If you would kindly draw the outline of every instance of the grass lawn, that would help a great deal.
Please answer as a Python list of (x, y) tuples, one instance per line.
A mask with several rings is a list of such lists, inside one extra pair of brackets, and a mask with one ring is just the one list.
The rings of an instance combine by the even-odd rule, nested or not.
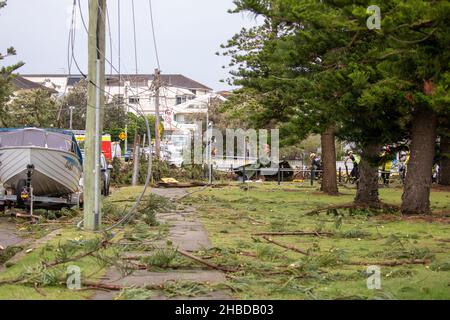
[[(81, 278), (92, 280), (96, 279), (104, 274), (105, 268), (97, 263), (93, 257), (86, 257), (77, 261), (73, 262), (64, 263), (54, 268), (45, 268), (42, 263), (54, 261), (61, 252), (60, 246), (70, 242), (81, 242), (87, 239), (92, 239), (96, 236), (76, 230), (76, 228), (63, 228), (57, 232), (56, 236), (43, 243), (19, 259), (14, 263), (6, 263), (7, 268), (0, 273), (0, 282), (23, 277), (35, 277), (36, 285), (41, 288), (38, 289), (29, 284), (0, 284), (0, 300), (75, 300), (86, 299), (93, 293), (87, 290), (81, 291), (68, 290), (64, 285), (58, 286), (59, 279), (64, 278), (68, 266), (74, 265), (81, 268)], [(72, 252), (75, 255), (80, 253)]]
[[(12, 261), (8, 259), (4, 266), (0, 263), (0, 300), (21, 300), (25, 299), (34, 300), (79, 300), (91, 298), (95, 292), (82, 285), (83, 290), (69, 290), (65, 283), (69, 266), (76, 266), (81, 269), (81, 282), (97, 283), (112, 265), (124, 267), (126, 263), (120, 264), (120, 255), (130, 250), (134, 251), (140, 242), (145, 240), (150, 241), (160, 239), (167, 234), (167, 226), (162, 224), (158, 226), (151, 226), (141, 221), (144, 217), (138, 214), (140, 220), (113, 230), (109, 235), (107, 245), (98, 250), (92, 250), (99, 247), (98, 243), (105, 239), (105, 234), (88, 232), (77, 229), (76, 224), (81, 218), (81, 211), (77, 215), (65, 220), (55, 220), (49, 221), (42, 217), (35, 225), (22, 220), (17, 220), (17, 228), (20, 234), (32, 242), (40, 239), (38, 244), (34, 246), (33, 250), (24, 250), (29, 247), (19, 249), (22, 255)], [(132, 206), (134, 201), (142, 190), (142, 187), (131, 187), (119, 189), (104, 201), (103, 210), (103, 218), (104, 226), (109, 226), (123, 216), (124, 212)], [(164, 204), (159, 197), (152, 206), (156, 206)], [(129, 242), (136, 243), (136, 245), (121, 245), (122, 240)], [(84, 256), (88, 252), (95, 253)]]
[[(215, 248), (195, 253), (209, 262), (239, 270), (229, 274), (225, 287), (230, 289), (236, 299), (450, 299), (450, 246), (449, 225), (450, 192), (436, 189), (432, 194), (432, 208), (439, 214), (432, 217), (401, 217), (396, 213), (377, 215), (373, 212), (341, 210), (337, 212), (323, 212), (318, 215), (306, 215), (311, 210), (332, 205), (350, 203), (355, 195), (352, 189), (341, 189), (342, 194), (337, 197), (326, 196), (312, 188), (286, 182), (280, 186), (274, 183), (253, 184), (244, 189), (239, 183), (220, 188), (196, 189), (177, 206), (191, 205), (195, 206)], [(82, 271), (82, 281), (98, 282), (110, 265), (90, 255), (70, 262), (70, 257), (76, 257), (89, 250), (87, 242), (103, 236), (77, 230), (75, 226), (79, 216), (60, 226), (47, 227), (45, 219), (36, 225), (20, 226), (30, 239), (39, 238), (57, 228), (56, 234), (12, 263), (8, 262), (6, 268), (0, 271), (0, 299), (89, 299), (94, 292), (86, 290), (70, 291), (61, 282), (69, 265), (78, 265)], [(102, 250), (101, 257), (119, 261), (118, 255), (131, 251), (148, 250), (140, 248), (141, 241), (162, 241), (168, 234), (168, 225), (151, 226), (151, 218), (142, 211), (137, 222), (114, 231), (114, 237), (107, 249)], [(107, 226), (119, 218), (141, 191), (142, 187), (130, 187), (118, 190), (106, 201), (104, 221)], [(412, 261), (425, 263), (394, 266), (381, 265), (381, 290), (367, 289), (367, 265)], [(381, 197), (387, 203), (400, 204), (401, 189), (381, 189)], [(265, 238), (255, 233), (310, 231), (323, 235), (272, 236)], [(172, 261), (171, 267), (193, 268), (192, 261), (178, 257)], [(164, 199), (151, 197), (148, 203), (153, 207), (164, 207)], [(293, 246), (307, 255), (280, 246), (268, 241), (274, 241), (283, 246)], [(1, 282), (21, 278), (28, 280), (21, 284)], [(44, 264), (61, 261), (56, 267), (47, 268)], [(119, 245), (122, 239), (137, 245)], [(209, 290), (209, 285), (190, 284)], [(149, 270), (154, 272), (154, 265), (149, 265)]]
[[(431, 196), (433, 210), (440, 211), (440, 216), (432, 221), (415, 217), (405, 219), (394, 213), (377, 215), (364, 211), (339, 210), (338, 214), (324, 212), (314, 216), (306, 215), (311, 210), (332, 205), (350, 203), (354, 196), (354, 189), (341, 189), (342, 195), (337, 197), (323, 195), (314, 188), (300, 186), (293, 183), (286, 183), (279, 186), (273, 183), (252, 183), (247, 190), (236, 184), (223, 188), (205, 189), (185, 199), (184, 203), (196, 206), (215, 248), (203, 253), (217, 264), (239, 268), (239, 272), (230, 275), (227, 285), (233, 290), (235, 298), (244, 299), (450, 299), (450, 226), (449, 222), (450, 192), (436, 191)], [(412, 260), (426, 260), (427, 264), (406, 264), (398, 266), (381, 266), (381, 290), (371, 290), (367, 289), (367, 265)], [(255, 232), (324, 231), (334, 233), (330, 236), (272, 236), (268, 239), (306, 251), (308, 255), (285, 249), (268, 241)], [(401, 189), (380, 189), (382, 201), (392, 204), (400, 204)]]

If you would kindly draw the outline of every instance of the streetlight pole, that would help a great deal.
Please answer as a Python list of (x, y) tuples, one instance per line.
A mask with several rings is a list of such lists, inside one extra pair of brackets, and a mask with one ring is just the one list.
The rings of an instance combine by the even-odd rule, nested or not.
[(160, 120), (159, 116), (160, 112), (160, 89), (161, 85), (160, 76), (161, 72), (159, 69), (155, 69), (154, 79), (153, 81), (153, 85), (155, 89), (155, 152), (157, 159), (160, 159), (160, 131), (159, 133)]
[(70, 130), (73, 130), (73, 110), (76, 108), (73, 106), (69, 106), (70, 119), (69, 120), (69, 126)]

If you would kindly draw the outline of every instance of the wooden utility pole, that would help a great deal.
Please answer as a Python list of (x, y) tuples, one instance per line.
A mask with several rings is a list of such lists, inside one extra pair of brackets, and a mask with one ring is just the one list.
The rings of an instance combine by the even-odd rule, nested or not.
[(89, 3), (89, 27), (88, 50), (88, 96), (86, 118), (86, 135), (85, 148), (84, 171), (84, 228), (87, 230), (99, 230), (101, 220), (100, 191), (100, 167), (101, 145), (102, 119), (104, 103), (105, 69), (105, 24), (106, 0), (91, 0)]
[(161, 87), (160, 71), (159, 69), (155, 69), (155, 71), (153, 85), (155, 89), (155, 152), (157, 159), (160, 159), (160, 131), (159, 133), (160, 120), (159, 116), (160, 112), (160, 85)]
[(141, 151), (140, 148), (140, 135), (137, 134), (137, 132), (135, 133), (134, 146), (133, 166), (132, 182), (132, 186), (137, 186), (139, 182), (139, 178), (140, 160)]

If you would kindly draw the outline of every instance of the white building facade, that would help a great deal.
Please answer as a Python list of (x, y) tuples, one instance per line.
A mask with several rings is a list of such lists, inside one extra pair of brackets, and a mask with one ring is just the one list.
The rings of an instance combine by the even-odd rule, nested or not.
[[(179, 74), (161, 74), (160, 103), (160, 116), (163, 120), (166, 133), (181, 134), (191, 131), (196, 130), (194, 123), (198, 118), (204, 116), (208, 111), (208, 107), (211, 100), (217, 98), (225, 100), (224, 98), (215, 94), (212, 89), (194, 80)], [(142, 74), (140, 75), (120, 75), (106, 75), (105, 90), (108, 101), (115, 99), (124, 101), (130, 112), (136, 113), (136, 109), (141, 110), (144, 114), (151, 115), (155, 115), (156, 96), (153, 87), (154, 74)], [(80, 81), (85, 78), (83, 76), (52, 74), (26, 74), (21, 77), (57, 91), (59, 96), (65, 95)]]

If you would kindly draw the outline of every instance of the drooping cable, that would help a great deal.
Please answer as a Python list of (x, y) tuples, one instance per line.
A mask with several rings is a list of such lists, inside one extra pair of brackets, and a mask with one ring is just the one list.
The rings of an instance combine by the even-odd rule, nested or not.
[(159, 70), (161, 70), (160, 62), (159, 58), (158, 49), (157, 43), (156, 36), (155, 26), (153, 13), (152, 0), (148, 0), (150, 13), (151, 29), (152, 29), (153, 41), (154, 46), (155, 54), (157, 65)]
[(136, 26), (135, 7), (135, 5), (134, 0), (131, 1), (132, 9), (132, 18), (133, 26), (134, 44), (135, 63), (135, 70), (136, 76), (138, 73), (138, 60), (137, 45), (137, 41)]

